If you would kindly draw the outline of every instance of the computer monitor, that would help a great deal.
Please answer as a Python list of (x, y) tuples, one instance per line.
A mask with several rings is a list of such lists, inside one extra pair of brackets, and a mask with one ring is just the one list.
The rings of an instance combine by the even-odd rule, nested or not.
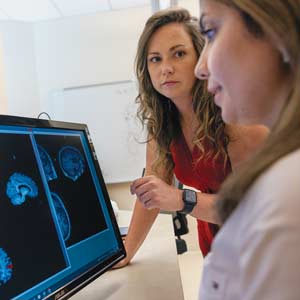
[(126, 255), (115, 217), (89, 133), (87, 125), (8, 116), (0, 116), (0, 300), (17, 300), (66, 299), (110, 268)]

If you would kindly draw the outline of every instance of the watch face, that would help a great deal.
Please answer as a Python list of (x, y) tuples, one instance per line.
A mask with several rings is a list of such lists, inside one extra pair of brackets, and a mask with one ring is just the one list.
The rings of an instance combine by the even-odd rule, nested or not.
[(196, 192), (195, 192), (191, 190), (185, 190), (185, 194), (184, 201), (192, 204), (196, 204), (197, 200), (196, 196)]
[(191, 213), (191, 212), (197, 203), (197, 195), (195, 191), (187, 189), (184, 189), (183, 192), (183, 198), (184, 206), (182, 210), (178, 212), (180, 212), (186, 214)]

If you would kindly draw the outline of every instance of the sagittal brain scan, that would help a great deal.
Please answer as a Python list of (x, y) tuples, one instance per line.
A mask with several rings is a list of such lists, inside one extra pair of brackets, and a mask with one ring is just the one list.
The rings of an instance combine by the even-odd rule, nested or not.
[(33, 198), (37, 196), (38, 194), (38, 189), (36, 183), (29, 177), (23, 174), (17, 172), (10, 176), (10, 177), (7, 184), (6, 193), (7, 195), (10, 199), (12, 204), (17, 206), (23, 204), (27, 199), (28, 198)]
[(60, 166), (65, 176), (75, 181), (83, 174), (85, 169), (85, 165), (83, 157), (79, 150), (77, 148), (70, 146), (64, 146), (59, 152), (59, 160)]
[(48, 181), (57, 179), (57, 174), (54, 167), (52, 160), (48, 153), (42, 146), (38, 145), (37, 145), (40, 156), (45, 174), (46, 178)]
[(61, 199), (56, 193), (52, 192), (51, 194), (53, 202), (56, 212), (58, 220), (63, 237), (65, 241), (69, 239), (71, 230), (71, 226), (69, 216), (67, 211)]

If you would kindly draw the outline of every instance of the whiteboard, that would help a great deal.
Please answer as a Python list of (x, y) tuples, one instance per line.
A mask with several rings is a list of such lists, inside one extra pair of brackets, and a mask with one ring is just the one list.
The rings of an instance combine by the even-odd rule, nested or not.
[(146, 156), (146, 148), (145, 143), (140, 143), (145, 141), (145, 135), (139, 122), (136, 117), (137, 107), (135, 103), (135, 99), (137, 95), (137, 90), (133, 81), (125, 81), (123, 82), (111, 83), (64, 89), (57, 91), (53, 91), (50, 96), (50, 115), (53, 120), (58, 120), (88, 124), (87, 125), (89, 129), (103, 175), (106, 183), (128, 182), (140, 177), (145, 164)]

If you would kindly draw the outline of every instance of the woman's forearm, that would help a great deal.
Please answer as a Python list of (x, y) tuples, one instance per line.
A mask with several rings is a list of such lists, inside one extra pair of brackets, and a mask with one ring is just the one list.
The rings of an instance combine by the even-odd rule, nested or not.
[(136, 201), (128, 232), (125, 241), (125, 246), (127, 254), (126, 259), (129, 263), (142, 244), (151, 228), (159, 212), (159, 209), (153, 209), (149, 210), (145, 208), (137, 201)]
[(198, 219), (208, 222), (216, 224), (218, 224), (218, 220), (216, 212), (214, 207), (215, 205), (216, 195), (214, 194), (209, 194), (205, 193), (197, 192), (197, 203), (192, 212), (191, 213), (192, 216)]

